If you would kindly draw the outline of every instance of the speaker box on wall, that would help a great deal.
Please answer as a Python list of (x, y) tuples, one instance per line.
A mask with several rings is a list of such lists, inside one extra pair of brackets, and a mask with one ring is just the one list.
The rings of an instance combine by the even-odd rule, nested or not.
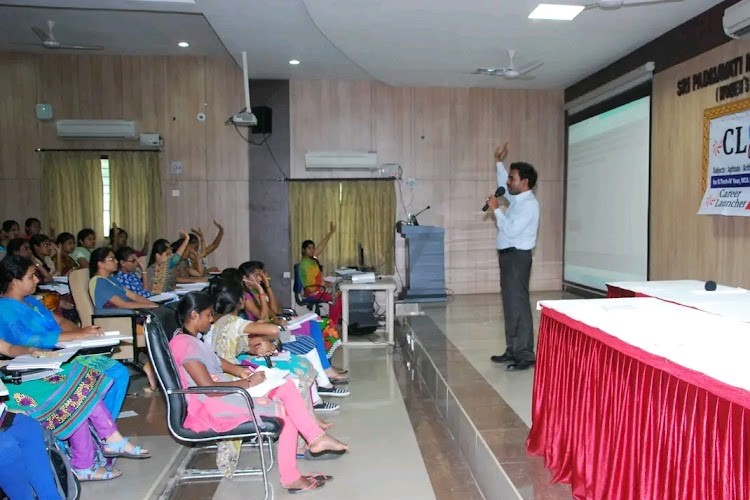
[(253, 113), (257, 119), (257, 125), (251, 128), (251, 134), (272, 134), (272, 111), (270, 107), (264, 106), (251, 107)]

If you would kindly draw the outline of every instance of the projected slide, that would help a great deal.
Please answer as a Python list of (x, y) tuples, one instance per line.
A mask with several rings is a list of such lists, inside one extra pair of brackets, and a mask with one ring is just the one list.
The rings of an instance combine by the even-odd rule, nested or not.
[(606, 290), (605, 282), (615, 281), (639, 281), (647, 279), (649, 167), (650, 157), (650, 97), (645, 97), (570, 126), (568, 130), (568, 151), (566, 196), (564, 264), (563, 275), (565, 281), (601, 290)]

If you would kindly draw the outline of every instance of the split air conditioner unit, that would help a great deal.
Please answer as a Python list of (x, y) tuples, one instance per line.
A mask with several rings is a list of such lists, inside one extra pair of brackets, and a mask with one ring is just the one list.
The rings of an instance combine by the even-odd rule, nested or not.
[(139, 138), (136, 122), (132, 121), (118, 120), (58, 120), (56, 123), (57, 132), (58, 136), (64, 139), (109, 139), (132, 140)]
[(732, 38), (747, 38), (750, 34), (750, 1), (743, 0), (725, 9), (723, 19), (723, 27), (726, 34)]
[(324, 151), (322, 152), (309, 152), (305, 154), (305, 168), (308, 170), (377, 170), (377, 154), (373, 152), (339, 151)]

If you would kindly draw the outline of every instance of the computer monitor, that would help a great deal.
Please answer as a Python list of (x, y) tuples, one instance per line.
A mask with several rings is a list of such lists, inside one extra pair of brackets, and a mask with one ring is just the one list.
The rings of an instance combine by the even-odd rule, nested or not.
[(364, 253), (364, 249), (360, 242), (358, 245), (358, 269), (364, 269), (365, 267)]

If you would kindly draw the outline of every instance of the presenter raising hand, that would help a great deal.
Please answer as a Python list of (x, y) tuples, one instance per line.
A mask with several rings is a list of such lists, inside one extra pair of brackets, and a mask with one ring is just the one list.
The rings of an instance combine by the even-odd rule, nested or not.
[(539, 221), (539, 205), (532, 191), (537, 182), (537, 172), (531, 164), (523, 162), (513, 162), (507, 172), (503, 162), (508, 153), (508, 142), (494, 150), (494, 158), (496, 162), (497, 185), (506, 187), (505, 197), (509, 203), (507, 209), (500, 208), (498, 199), (493, 196), (488, 197), (487, 203), (494, 216), (498, 230), (496, 244), (500, 273), (500, 282), (504, 316), (506, 349), (505, 354), (492, 356), (491, 361), (498, 363), (508, 363), (507, 370), (514, 371), (527, 369), (535, 363), (532, 315), (529, 299), (529, 285), (532, 262), (532, 251), (535, 246)]

